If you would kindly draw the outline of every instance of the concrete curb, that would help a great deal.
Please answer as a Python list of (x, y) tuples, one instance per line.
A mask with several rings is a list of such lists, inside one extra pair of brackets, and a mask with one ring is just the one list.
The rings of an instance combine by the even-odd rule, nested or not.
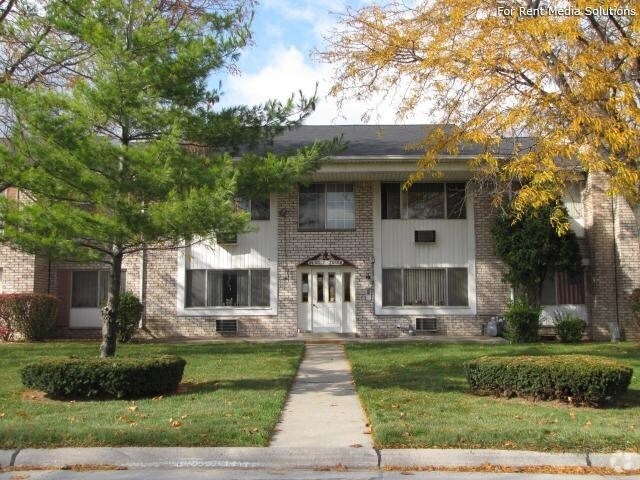
[(16, 450), (0, 450), (0, 466), (7, 467), (15, 456), (14, 465), (20, 467), (58, 467), (76, 464), (100, 464), (125, 466), (130, 468), (200, 468), (271, 469), (309, 469), (342, 465), (352, 470), (364, 469), (371, 470), (381, 467), (410, 467), (414, 466), (459, 467), (477, 467), (488, 464), (514, 467), (537, 466), (588, 466), (612, 468), (620, 472), (640, 469), (640, 453), (620, 452), (607, 454), (553, 453), (529, 451), (430, 449), (384, 449), (377, 452), (369, 448), (291, 447), (241, 447), (199, 448), (127, 447), (123, 448), (71, 448), (49, 449), (24, 449), (15, 454)]
[(593, 454), (589, 455), (589, 459), (592, 466), (613, 468), (617, 471), (621, 471), (640, 470), (640, 454), (627, 452), (616, 452), (612, 454)]
[(426, 466), (449, 467), (476, 466), (487, 464), (515, 467), (530, 466), (588, 466), (586, 456), (582, 454), (572, 453), (550, 453), (530, 451), (476, 450), (423, 449), (422, 449), (382, 449), (381, 454), (381, 466)]
[(0, 467), (5, 467), (9, 466), (13, 456), (15, 452), (15, 450), (0, 450)]
[(361, 448), (306, 448), (272, 447), (268, 448), (252, 447), (190, 448), (132, 447), (130, 448), (64, 448), (51, 450), (41, 449), (23, 449), (16, 457), (15, 466), (25, 467), (30, 466), (52, 466), (57, 467), (76, 464), (99, 464), (125, 466), (131, 468), (233, 468), (240, 469), (334, 467), (339, 464), (346, 465), (354, 469), (366, 469), (377, 468), (378, 458), (374, 450)]

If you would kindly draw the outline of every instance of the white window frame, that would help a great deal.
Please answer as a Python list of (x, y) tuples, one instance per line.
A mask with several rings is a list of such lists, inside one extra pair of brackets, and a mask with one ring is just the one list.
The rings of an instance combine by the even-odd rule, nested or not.
[[(211, 307), (193, 307), (185, 308), (186, 292), (186, 274), (188, 262), (186, 256), (189, 251), (189, 248), (179, 250), (176, 275), (177, 283), (176, 308), (176, 313), (178, 317), (219, 317), (230, 316), (237, 317), (260, 316), (274, 316), (278, 314), (278, 287), (277, 266), (274, 261), (269, 268), (270, 276), (270, 307)], [(247, 266), (244, 270), (251, 269), (268, 269), (264, 266)], [(234, 268), (219, 268), (229, 270)]]
[[(270, 269), (264, 268), (236, 269), (224, 269), (189, 269), (185, 270), (185, 290), (187, 287), (186, 276), (189, 271), (205, 271), (205, 283), (204, 287), (205, 295), (205, 303), (206, 303), (209, 286), (209, 271), (230, 272), (248, 272), (247, 279), (247, 299), (248, 303), (251, 303), (251, 294), (254, 271), (264, 271), (269, 272), (269, 278), (270, 276)], [(270, 305), (261, 305), (257, 306), (251, 305), (236, 306), (230, 305), (221, 305), (187, 306), (186, 303), (190, 292), (185, 291), (185, 304), (184, 308), (187, 309), (216, 308), (241, 309), (248, 308), (270, 308)], [(271, 285), (269, 281), (269, 300), (271, 303)]]
[[(346, 231), (354, 231), (356, 228), (356, 212), (357, 208), (356, 203), (356, 199), (355, 184), (352, 182), (313, 182), (308, 185), (323, 185), (323, 192), (324, 226), (317, 228), (302, 228), (300, 224), (300, 214), (301, 210), (300, 203), (300, 191), (298, 188), (298, 231), (301, 232)], [(328, 219), (328, 194), (327, 189), (328, 185), (349, 185), (352, 187), (353, 201), (353, 227), (347, 228), (334, 228), (336, 227), (329, 228), (327, 227)]]

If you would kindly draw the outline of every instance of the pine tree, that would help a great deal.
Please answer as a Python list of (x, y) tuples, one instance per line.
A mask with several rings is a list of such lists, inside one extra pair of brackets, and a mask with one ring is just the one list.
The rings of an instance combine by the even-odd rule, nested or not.
[(108, 303), (103, 307), (101, 356), (114, 356), (122, 258), (151, 245), (155, 248), (173, 248), (217, 232), (234, 233), (245, 229), (249, 217), (235, 207), (235, 197), (264, 195), (271, 191), (285, 190), (318, 165), (319, 159), (331, 149), (331, 142), (315, 144), (286, 156), (242, 154), (243, 150), (267, 143), (274, 134), (295, 126), (312, 110), (315, 98), (273, 102), (261, 107), (216, 108), (219, 93), (208, 88), (213, 73), (231, 65), (248, 41), (252, 2), (209, 0), (191, 1), (169, 0), (72, 0), (49, 3), (46, 20), (69, 41), (81, 44), (89, 56), (67, 83), (56, 89), (39, 86), (29, 87), (10, 81), (0, 85), (0, 98), (13, 115), (11, 138), (0, 150), (0, 179), (23, 192), (30, 200), (19, 204), (4, 197), (0, 204), (0, 219), (5, 223), (1, 240), (23, 250), (51, 258), (106, 262), (110, 268)]

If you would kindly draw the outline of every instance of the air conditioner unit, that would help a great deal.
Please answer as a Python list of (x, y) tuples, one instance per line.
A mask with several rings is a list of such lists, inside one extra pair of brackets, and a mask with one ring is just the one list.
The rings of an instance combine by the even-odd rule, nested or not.
[(232, 234), (224, 232), (220, 232), (216, 234), (216, 239), (218, 244), (223, 245), (237, 245), (238, 241), (238, 239), (237, 234)]
[(420, 317), (422, 318), (416, 318), (416, 327), (415, 329), (417, 333), (423, 332), (424, 333), (437, 333), (437, 319), (432, 317), (433, 318)]
[(223, 334), (236, 334), (238, 330), (238, 323), (236, 319), (216, 319), (216, 332)]
[(436, 230), (414, 230), (415, 239), (415, 243), (434, 243), (436, 240)]

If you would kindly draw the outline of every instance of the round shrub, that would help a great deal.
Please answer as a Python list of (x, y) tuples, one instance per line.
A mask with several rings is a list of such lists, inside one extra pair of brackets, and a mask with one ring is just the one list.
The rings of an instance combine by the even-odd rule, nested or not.
[(175, 391), (182, 378), (186, 361), (178, 356), (167, 355), (153, 358), (55, 358), (44, 359), (24, 366), (21, 371), (22, 383), (28, 388), (40, 390), (54, 397), (81, 397), (110, 396), (119, 398), (153, 396)]
[(138, 327), (143, 310), (143, 306), (137, 296), (129, 292), (123, 292), (120, 296), (117, 321), (116, 326), (117, 330), (118, 340), (123, 343), (127, 343), (131, 341)]
[(577, 316), (572, 314), (566, 314), (564, 315), (560, 315), (556, 320), (556, 329), (561, 342), (566, 343), (576, 343), (582, 341), (582, 332), (585, 324), (583, 320)]
[(505, 336), (511, 343), (523, 343), (534, 342), (538, 340), (539, 332), (539, 322), (540, 310), (530, 305), (526, 299), (522, 298), (516, 298), (509, 306), (509, 308), (505, 315), (506, 327)]
[(52, 332), (54, 328), (57, 314), (58, 300), (55, 296), (32, 293), (21, 293), (19, 294), (4, 294), (0, 295), (0, 317), (5, 328), (12, 332), (16, 332), (22, 335), (25, 339), (35, 341), (42, 340), (48, 337)]
[(581, 404), (597, 406), (608, 402), (625, 393), (630, 383), (633, 372), (632, 368), (613, 360), (601, 357), (582, 355), (557, 355), (553, 356), (483, 357), (468, 362), (465, 366), (467, 380), (472, 390), (511, 397), (516, 396), (545, 400), (556, 399)]

